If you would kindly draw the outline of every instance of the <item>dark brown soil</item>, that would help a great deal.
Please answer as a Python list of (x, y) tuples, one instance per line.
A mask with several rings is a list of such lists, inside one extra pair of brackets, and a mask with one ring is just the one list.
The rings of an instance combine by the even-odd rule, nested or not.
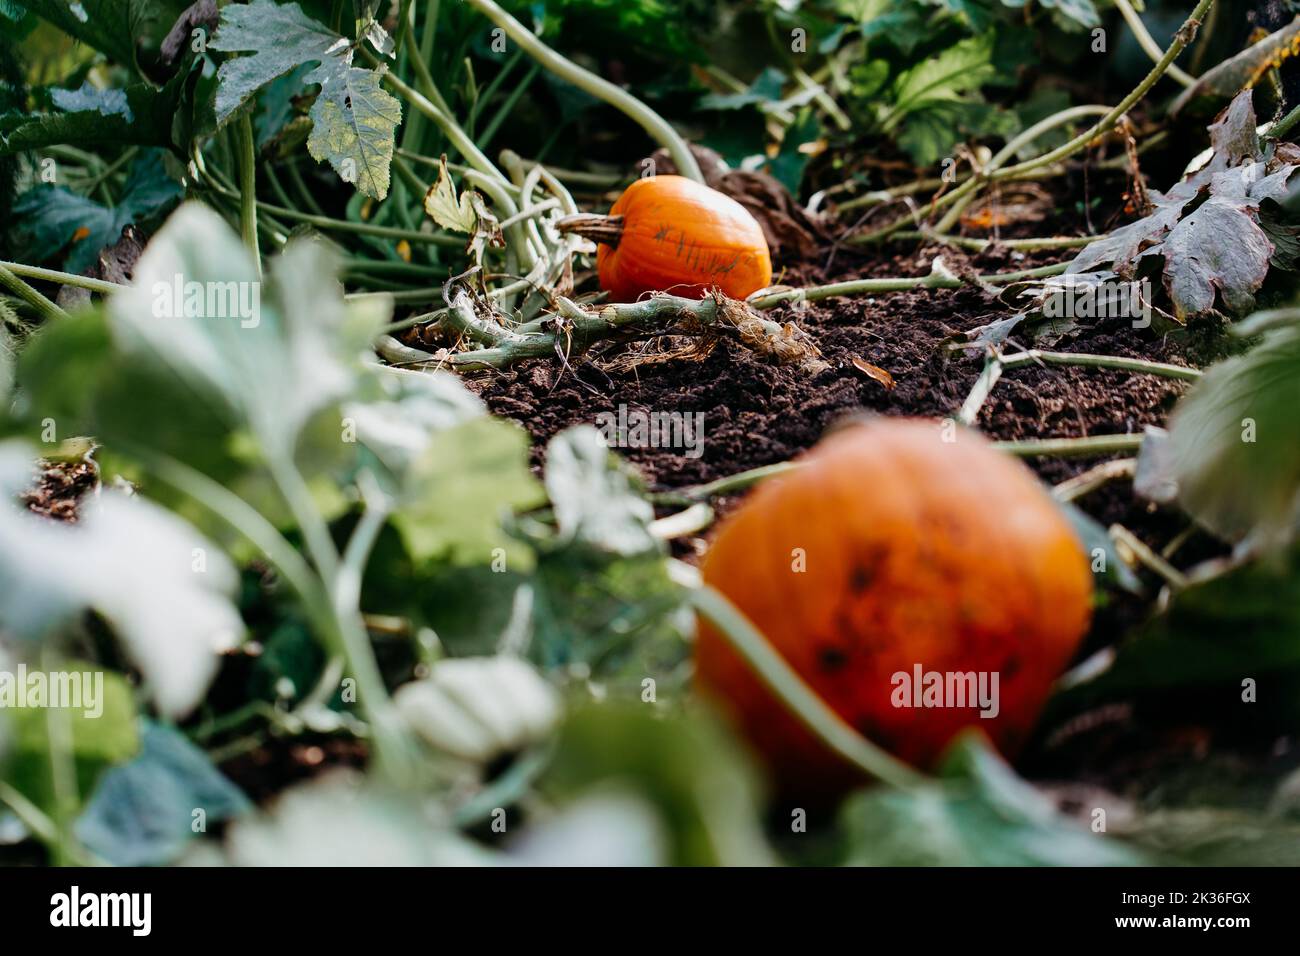
[[(951, 353), (944, 344), (950, 336), (1013, 314), (974, 286), (957, 290), (919, 291), (827, 300), (800, 308), (782, 307), (772, 317), (795, 322), (813, 338), (832, 367), (814, 376), (775, 364), (728, 340), (702, 360), (678, 360), (620, 371), (603, 369), (614, 349), (562, 369), (554, 360), (529, 362), (507, 371), (475, 377), (470, 383), (496, 414), (516, 420), (533, 435), (537, 464), (546, 440), (567, 426), (596, 423), (600, 412), (616, 412), (619, 406), (655, 412), (703, 412), (703, 454), (691, 459), (682, 449), (626, 448), (621, 451), (654, 489), (669, 489), (704, 482), (761, 465), (787, 460), (813, 445), (834, 422), (863, 409), (890, 415), (948, 416), (961, 406), (984, 363), (978, 351)], [(1007, 371), (983, 409), (977, 425), (994, 439), (1052, 438), (1139, 432), (1146, 424), (1161, 424), (1186, 383), (1161, 377), (1056, 365)], [(955, 268), (969, 266), (983, 273), (1023, 269), (1052, 260), (1014, 255), (1004, 248), (969, 257), (936, 247), (871, 261), (838, 250), (831, 271), (814, 261), (788, 265), (783, 281), (796, 285), (882, 275), (924, 275), (936, 253)], [(1190, 365), (1175, 340), (1132, 328), (1126, 320), (1082, 327), (1074, 337), (1054, 344), (1056, 350), (1130, 356)], [(1149, 524), (1154, 514), (1124, 493), (1092, 495), (1088, 503), (1100, 521)], [(1042, 458), (1029, 463), (1049, 482), (1059, 481), (1096, 462)], [(891, 391), (853, 366), (855, 358), (888, 371), (895, 382)]]

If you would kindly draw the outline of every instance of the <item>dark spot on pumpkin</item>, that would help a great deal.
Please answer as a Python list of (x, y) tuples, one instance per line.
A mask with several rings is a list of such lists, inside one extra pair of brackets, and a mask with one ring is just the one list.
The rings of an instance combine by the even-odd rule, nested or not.
[(1014, 677), (1019, 671), (1022, 665), (1021, 660), (1018, 655), (1011, 654), (1004, 662), (1000, 670), (1002, 677), (1007, 678)]
[(874, 569), (863, 566), (859, 564), (855, 564), (852, 568), (850, 575), (849, 587), (853, 594), (860, 594), (868, 589), (874, 576)]
[(848, 655), (840, 649), (832, 646), (824, 646), (818, 650), (818, 663), (821, 670), (826, 673), (835, 673), (841, 670), (848, 663)]

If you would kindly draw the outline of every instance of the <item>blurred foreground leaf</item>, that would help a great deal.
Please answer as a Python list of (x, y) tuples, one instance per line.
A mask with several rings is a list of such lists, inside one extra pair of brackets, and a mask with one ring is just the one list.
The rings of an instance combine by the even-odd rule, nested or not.
[(1126, 866), (1147, 863), (1140, 854), (1061, 815), (1050, 799), (1025, 782), (991, 749), (981, 735), (969, 733), (960, 737), (950, 750), (939, 780), (909, 792), (878, 787), (859, 793), (844, 806), (841, 819), (850, 834), (847, 864), (881, 866)]
[(562, 730), (556, 755), (542, 787), (557, 797), (577, 797), (597, 789), (623, 788), (645, 796), (660, 812), (669, 834), (669, 862), (676, 865), (759, 865), (773, 862), (760, 826), (754, 774), (731, 738), (702, 716), (659, 719), (645, 705), (611, 705), (581, 709), (572, 715)]
[(75, 827), (80, 842), (107, 862), (119, 866), (161, 865), (175, 861), (196, 832), (205, 832), (207, 827), (248, 812), (252, 806), (244, 795), (214, 767), (206, 755), (178, 731), (149, 721), (142, 721), (141, 751), (134, 759), (105, 773)]

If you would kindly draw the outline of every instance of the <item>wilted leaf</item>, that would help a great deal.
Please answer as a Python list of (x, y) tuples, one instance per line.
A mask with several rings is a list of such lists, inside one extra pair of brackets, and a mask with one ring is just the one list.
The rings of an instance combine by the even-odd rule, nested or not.
[(350, 41), (305, 15), (296, 3), (278, 4), (270, 0), (255, 0), (251, 3), (223, 6), (220, 25), (208, 45), (218, 51), (249, 54), (226, 60), (219, 70), (215, 110), (218, 123), (224, 123), (262, 87), (300, 66), (316, 62), (316, 66), (303, 80), (322, 87), (310, 113), (314, 126), (307, 145), (314, 159), (328, 160), (341, 177), (364, 194), (380, 200), (387, 195), (395, 130), (401, 121), (401, 104), (380, 86), (380, 74), (352, 66), (354, 51)]
[(438, 179), (426, 194), (424, 201), (424, 209), (437, 223), (445, 228), (464, 233), (473, 233), (478, 221), (470, 199), (470, 191), (458, 195), (447, 169), (445, 156), (440, 159), (440, 169)]
[(884, 387), (888, 391), (892, 391), (896, 385), (893, 376), (886, 370), (867, 362), (855, 355), (852, 359), (852, 363), (855, 368)]
[(1135, 274), (1146, 257), (1163, 258), (1163, 282), (1179, 319), (1211, 311), (1221, 297), (1227, 310), (1238, 315), (1249, 310), (1268, 273), (1270, 261), (1286, 266), (1292, 258), (1284, 247), (1279, 257), (1269, 234), (1287, 242), (1288, 227), (1261, 212), (1261, 203), (1285, 200), (1296, 166), (1275, 157), (1266, 161), (1257, 133), (1250, 89), (1242, 92), (1210, 128), (1213, 151), (1208, 162), (1175, 185), (1166, 195), (1152, 192), (1153, 213), (1119, 229), (1083, 248), (1069, 267), (1069, 273), (1089, 272), (1102, 265), (1127, 278)]

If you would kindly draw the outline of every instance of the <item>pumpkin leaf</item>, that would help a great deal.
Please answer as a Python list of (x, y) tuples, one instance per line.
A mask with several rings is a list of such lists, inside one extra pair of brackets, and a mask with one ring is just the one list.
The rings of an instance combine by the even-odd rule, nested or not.
[(354, 49), (350, 41), (308, 17), (296, 3), (278, 4), (270, 0), (255, 0), (247, 4), (233, 4), (222, 8), (220, 25), (208, 44), (213, 50), (249, 54), (226, 60), (219, 69), (215, 108), (217, 124), (224, 124), (264, 86), (305, 64), (317, 64), (303, 79), (322, 88), (309, 113), (314, 126), (307, 147), (317, 161), (328, 160), (339, 175), (365, 195), (382, 200), (388, 193), (396, 127), (401, 123), (401, 104), (380, 86), (380, 74), (352, 66)]
[(609, 449), (599, 431), (589, 426), (579, 426), (562, 431), (548, 443), (545, 485), (555, 511), (561, 543), (577, 540), (616, 555), (632, 555), (658, 550), (657, 540), (650, 534), (649, 525), (654, 516), (652, 507), (634, 484), (634, 475)]
[(1300, 430), (1294, 410), (1300, 406), (1300, 329), (1282, 328), (1270, 333), (1250, 353), (1214, 364), (1177, 405), (1171, 417), (1163, 468), (1179, 504), (1201, 524), (1228, 540), (1240, 540), (1252, 533), (1269, 538), (1289, 534), (1297, 517), (1297, 496), (1300, 492)]
[(1241, 708), (1243, 680), (1249, 678), (1258, 685), (1259, 707), (1282, 712), (1282, 721), (1291, 726), (1300, 713), (1300, 554), (1294, 545), (1265, 558), (1225, 568), (1214, 567), (1175, 593), (1165, 611), (1139, 629), (1131, 639), (1121, 644), (1111, 665), (1092, 678), (1060, 693), (1052, 700), (1052, 712), (1063, 717), (1111, 700), (1154, 694), (1162, 690), (1197, 689), (1196, 705), (1204, 720), (1204, 710), (1217, 704), (1225, 710)]
[(15, 203), (16, 233), (26, 245), (26, 252), (34, 262), (54, 260), (63, 252), (65, 269), (74, 273), (83, 272), (92, 265), (102, 250), (115, 244), (127, 226), (147, 221), (177, 201), (183, 193), (181, 187), (166, 174), (160, 152), (150, 150), (133, 164), (125, 187), (115, 206), (109, 207), (61, 186), (41, 184), (22, 194)]
[(1272, 266), (1290, 266), (1300, 250), (1291, 227), (1269, 210), (1260, 211), (1265, 202), (1278, 207), (1289, 196), (1289, 181), (1299, 167), (1277, 153), (1267, 158), (1258, 136), (1250, 89), (1237, 96), (1210, 127), (1212, 150), (1209, 160), (1178, 183), (1166, 194), (1152, 193), (1153, 210), (1148, 216), (1115, 230), (1084, 248), (1067, 268), (1069, 273), (1084, 273), (1103, 268), (1131, 278), (1149, 257), (1163, 260), (1163, 283), (1179, 320), (1214, 310), (1220, 301), (1229, 313), (1240, 315), (1249, 311)]
[(139, 751), (135, 706), (130, 687), (123, 676), (88, 663), (73, 660), (60, 662), (59, 672), (91, 677), (96, 685), (101, 675), (103, 681), (92, 711), (82, 708), (18, 707), (6, 708), (10, 738), (6, 754), (0, 754), (0, 766), (6, 779), (41, 808), (51, 812), (56, 802), (50, 774), (49, 751), (49, 719), (65, 718), (76, 770), (78, 793), (89, 793), (106, 769), (131, 758)]
[(142, 722), (140, 753), (131, 760), (105, 772), (75, 826), (76, 836), (84, 846), (114, 866), (152, 866), (168, 864), (178, 859), (193, 836), (197, 812), (201, 812), (204, 825), (228, 821), (249, 812), (253, 806), (240, 790), (215, 768), (207, 755), (176, 730), (147, 720)]
[(938, 780), (907, 792), (877, 786), (848, 800), (840, 814), (848, 835), (848, 865), (933, 866), (1027, 866), (1056, 865), (1129, 866), (1147, 863), (1141, 854), (1118, 841), (1094, 833), (1077, 822), (1061, 815), (1049, 798), (1018, 777), (977, 732), (967, 732), (951, 746)]
[(223, 845), (208, 843), (194, 846), (187, 859), (190, 863), (241, 867), (398, 866), (463, 866), (492, 864), (498, 857), (449, 828), (430, 824), (426, 804), (414, 794), (387, 790), (365, 783), (358, 774), (336, 772), (284, 791), (268, 811), (240, 817), (229, 826)]
[(502, 530), (502, 520), (515, 511), (535, 507), (544, 501), (541, 488), (527, 467), (528, 437), (517, 425), (482, 416), (436, 434), (410, 466), (403, 504), (393, 518), (414, 561), (443, 558), (460, 565), (485, 564), (500, 555), (511, 569), (528, 570), (532, 565), (531, 551)]
[(669, 830), (668, 860), (675, 865), (761, 865), (773, 861), (760, 824), (755, 772), (720, 727), (698, 716), (655, 716), (642, 704), (610, 704), (599, 708), (588, 706), (571, 713), (561, 730), (557, 751), (544, 780), (544, 789), (562, 799), (580, 800), (585, 796), (618, 785), (631, 787), (654, 806)]

